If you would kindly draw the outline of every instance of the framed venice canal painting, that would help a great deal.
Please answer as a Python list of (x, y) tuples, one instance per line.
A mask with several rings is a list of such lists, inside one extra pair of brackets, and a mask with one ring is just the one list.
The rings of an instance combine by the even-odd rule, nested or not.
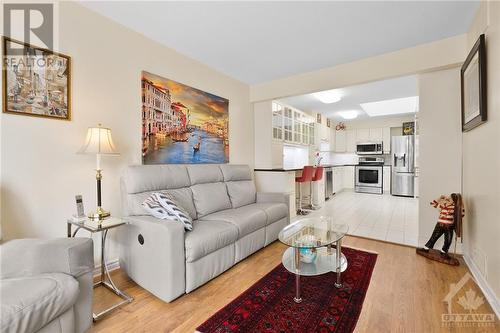
[(229, 163), (229, 139), (228, 135), (229, 115), (229, 100), (174, 81), (143, 71), (141, 80), (142, 94), (142, 158), (143, 164), (186, 164)]

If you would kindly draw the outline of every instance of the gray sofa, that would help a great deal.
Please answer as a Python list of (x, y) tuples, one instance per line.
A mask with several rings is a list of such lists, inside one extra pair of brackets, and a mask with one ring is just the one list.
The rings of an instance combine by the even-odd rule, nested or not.
[[(247, 165), (164, 165), (130, 166), (121, 180), (123, 215), (130, 224), (120, 229), (123, 234), (119, 239), (121, 243), (120, 265), (134, 281), (164, 301), (170, 302), (184, 293), (188, 293), (220, 274), (251, 254), (276, 240), (280, 230), (289, 223), (288, 195), (277, 193), (257, 193), (252, 178), (252, 173)], [(182, 224), (174, 221), (162, 220), (147, 215), (141, 204), (151, 193), (159, 191), (169, 193), (179, 205), (183, 207), (194, 220), (194, 227), (192, 231), (185, 231)]]
[(18, 332), (29, 333), (33, 332), (50, 333), (82, 333), (90, 329), (92, 322), (92, 292), (93, 287), (92, 272), (94, 267), (93, 250), (93, 241), (88, 238), (64, 238), (51, 240), (31, 239), (22, 239), (9, 241), (1, 245), (0, 302), (0, 332)]

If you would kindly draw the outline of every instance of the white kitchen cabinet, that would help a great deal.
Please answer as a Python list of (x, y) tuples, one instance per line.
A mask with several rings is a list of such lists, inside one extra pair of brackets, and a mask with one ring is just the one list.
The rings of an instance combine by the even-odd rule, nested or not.
[(254, 152), (255, 167), (263, 169), (278, 168), (282, 168), (284, 164), (283, 154), (285, 144), (289, 143), (302, 146), (304, 149), (308, 149), (310, 145), (314, 144), (314, 124), (315, 118), (299, 110), (291, 108), (274, 101), (263, 101), (254, 104), (254, 145), (256, 148)]
[(344, 166), (343, 169), (343, 188), (348, 189), (354, 189), (355, 177), (354, 173), (355, 171), (355, 167), (353, 166)]
[(318, 143), (323, 142), (330, 142), (330, 128), (329, 128), (325, 125), (317, 123), (315, 125), (317, 138), (318, 140), (317, 141)]
[(391, 167), (389, 166), (384, 166), (383, 169), (383, 191), (386, 192), (390, 192), (391, 188)]
[(329, 128), (325, 125), (321, 124), (322, 132), (322, 133), (321, 137), (322, 141), (329, 142), (330, 140), (330, 128)]
[(355, 153), (356, 151), (357, 135), (357, 131), (355, 130), (346, 130), (346, 151), (350, 153)]
[(379, 141), (383, 141), (383, 129), (381, 128), (370, 128), (369, 131), (369, 141), (377, 142)]
[(336, 131), (335, 140), (335, 152), (346, 152), (346, 131)]
[(330, 139), (330, 146), (332, 151), (335, 151), (336, 133), (336, 132), (335, 128), (331, 128), (329, 129)]
[(340, 192), (343, 188), (344, 187), (343, 182), (344, 167), (334, 167), (333, 170), (333, 179), (334, 183), (333, 184), (334, 192), (336, 193)]
[(356, 141), (359, 142), (363, 143), (364, 142), (369, 142), (370, 140), (370, 129), (357, 129), (356, 132)]
[(293, 112), (292, 110), (288, 108), (284, 108), (283, 113), (283, 130), (284, 134), (283, 139), (285, 141), (292, 142), (293, 140)]
[(291, 142), (299, 144), (302, 142), (302, 113), (298, 111), (293, 111), (293, 141)]
[(383, 128), (382, 132), (383, 148), (384, 153), (389, 154), (391, 150), (391, 131), (390, 127), (385, 127), (387, 128)]

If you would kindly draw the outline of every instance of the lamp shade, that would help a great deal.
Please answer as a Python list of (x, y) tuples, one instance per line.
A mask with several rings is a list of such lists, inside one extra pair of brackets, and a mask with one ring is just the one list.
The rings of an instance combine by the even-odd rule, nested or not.
[(97, 127), (92, 127), (88, 128), (87, 134), (84, 145), (80, 149), (77, 153), (88, 154), (114, 155), (120, 155), (116, 148), (113, 142), (111, 134), (111, 129), (102, 127), (100, 125)]

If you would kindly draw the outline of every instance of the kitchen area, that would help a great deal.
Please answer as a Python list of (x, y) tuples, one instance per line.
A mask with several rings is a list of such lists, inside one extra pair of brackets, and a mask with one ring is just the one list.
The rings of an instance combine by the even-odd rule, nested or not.
[[(418, 97), (415, 77), (404, 77), (340, 89), (255, 103), (255, 181), (259, 191), (290, 193), (290, 214), (296, 218), (298, 214), (329, 214), (341, 223), (346, 223), (351, 226), (348, 234), (414, 246), (418, 239)], [(305, 166), (322, 167), (322, 174), (309, 179), (302, 177)]]

